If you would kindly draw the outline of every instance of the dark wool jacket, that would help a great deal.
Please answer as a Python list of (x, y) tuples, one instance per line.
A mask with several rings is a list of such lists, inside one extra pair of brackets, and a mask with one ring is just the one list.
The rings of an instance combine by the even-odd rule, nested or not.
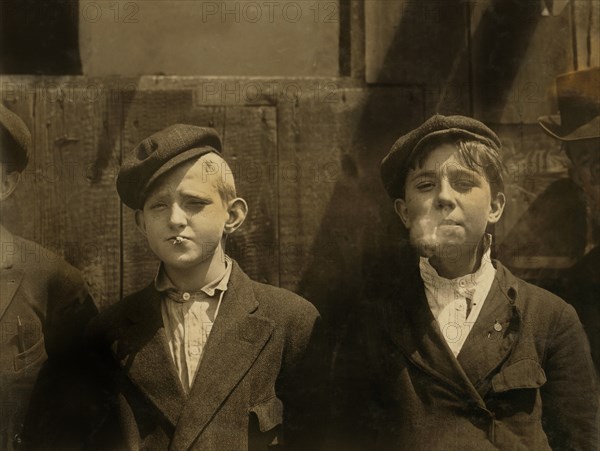
[(351, 331), (336, 363), (336, 425), (331, 449), (350, 450), (547, 450), (551, 449), (593, 450), (598, 448), (598, 395), (588, 342), (574, 309), (559, 298), (514, 276), (498, 262), (494, 261), (497, 274), (481, 312), (457, 358), (451, 353), (429, 308), (417, 265), (412, 265), (390, 285), (386, 295), (373, 304), (373, 312), (366, 317), (363, 310), (362, 319)]
[(592, 356), (596, 368), (597, 374), (600, 374), (600, 246), (597, 246), (572, 267), (568, 272), (565, 294), (565, 300), (572, 304), (576, 310), (587, 334), (590, 344)]
[[(81, 341), (84, 327), (89, 319), (98, 312), (88, 293), (81, 275), (77, 270), (55, 254), (35, 243), (3, 232), (1, 247), (0, 292), (0, 407), (0, 449), (9, 450), (23, 445), (23, 427), (30, 405), (33, 393), (58, 395), (64, 387), (60, 381), (66, 381), (70, 375), (69, 364), (74, 360), (74, 350)], [(34, 403), (35, 414), (41, 414), (43, 407), (36, 395)], [(42, 373), (42, 381), (37, 379)], [(63, 403), (69, 401), (61, 397)]]
[(309, 302), (286, 290), (252, 281), (234, 261), (231, 278), (209, 338), (193, 385), (188, 396), (184, 392), (169, 351), (160, 308), (161, 299), (153, 284), (123, 300), (100, 314), (90, 327), (90, 338), (100, 358), (95, 377), (105, 389), (105, 417), (98, 422), (97, 431), (86, 446), (99, 449), (214, 450), (254, 450), (279, 449), (287, 443), (286, 449), (310, 449), (310, 441), (322, 410), (318, 400), (319, 378), (326, 376), (318, 362), (319, 313)]

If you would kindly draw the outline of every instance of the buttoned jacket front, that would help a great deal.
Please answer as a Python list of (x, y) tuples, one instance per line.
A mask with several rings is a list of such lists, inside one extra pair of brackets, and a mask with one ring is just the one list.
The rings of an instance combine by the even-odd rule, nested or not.
[(127, 298), (101, 314), (90, 328), (89, 338), (102, 360), (97, 367), (102, 375), (98, 377), (112, 382), (108, 391), (110, 410), (91, 443), (96, 448), (114, 449), (225, 450), (265, 449), (269, 446), (282, 446), (284, 439), (302, 441), (300, 424), (307, 419), (300, 412), (314, 400), (314, 371), (320, 378), (319, 368), (311, 368), (309, 354), (314, 350), (319, 316), (312, 304), (288, 291), (251, 281), (234, 261), (230, 282), (208, 340), (190, 394), (186, 396), (176, 372), (168, 346), (160, 310), (161, 299), (153, 284)]
[(402, 273), (389, 287), (387, 296), (374, 302), (374, 313), (361, 321), (364, 327), (350, 338), (339, 360), (337, 380), (343, 391), (361, 394), (354, 397), (354, 416), (340, 421), (339, 435), (334, 442), (348, 444), (350, 449), (411, 450), (533, 450), (566, 449), (590, 450), (598, 448), (598, 412), (597, 389), (587, 341), (574, 309), (556, 296), (516, 278), (498, 262), (494, 261), (497, 273), (482, 310), (457, 358), (453, 356), (429, 308), (416, 265)]

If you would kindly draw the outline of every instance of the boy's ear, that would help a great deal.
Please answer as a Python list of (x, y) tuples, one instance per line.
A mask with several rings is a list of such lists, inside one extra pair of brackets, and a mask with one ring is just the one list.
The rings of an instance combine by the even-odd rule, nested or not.
[(0, 200), (4, 200), (8, 198), (12, 193), (15, 189), (20, 179), (20, 173), (16, 171), (11, 172), (3, 174), (1, 179), (0, 196)]
[(502, 192), (498, 192), (492, 200), (491, 204), (491, 208), (488, 217), (488, 224), (494, 224), (498, 222), (502, 216), (506, 201), (505, 196)]
[(224, 234), (231, 234), (241, 226), (244, 221), (246, 217), (248, 212), (248, 208), (247, 204), (245, 200), (241, 198), (235, 198), (228, 203), (228, 210), (229, 216), (224, 226)]
[(145, 237), (146, 234), (146, 226), (145, 221), (144, 214), (142, 210), (139, 209), (135, 211), (135, 221), (138, 228)]
[(410, 228), (410, 221), (408, 215), (406, 201), (403, 199), (399, 198), (394, 201), (394, 208), (397, 214), (400, 218), (407, 229)]

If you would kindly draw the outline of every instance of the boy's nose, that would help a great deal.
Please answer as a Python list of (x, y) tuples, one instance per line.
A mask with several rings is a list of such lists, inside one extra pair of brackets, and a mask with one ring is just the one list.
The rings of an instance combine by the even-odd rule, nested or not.
[(438, 185), (437, 197), (436, 201), (438, 208), (454, 207), (455, 203), (454, 190), (446, 177), (442, 177)]
[(174, 227), (185, 225), (186, 221), (186, 215), (184, 210), (175, 202), (171, 207), (169, 218), (169, 222), (171, 226), (176, 226)]

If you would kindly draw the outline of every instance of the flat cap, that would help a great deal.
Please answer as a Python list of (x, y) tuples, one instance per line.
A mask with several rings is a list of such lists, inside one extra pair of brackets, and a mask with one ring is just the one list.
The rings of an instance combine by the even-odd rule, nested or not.
[(123, 203), (133, 209), (142, 209), (148, 189), (159, 177), (175, 167), (192, 159), (196, 159), (210, 152), (220, 154), (222, 147), (220, 138), (216, 129), (183, 124), (175, 124), (160, 131), (143, 140), (127, 155), (122, 164), (117, 179), (117, 190)]
[(1, 126), (0, 133), (0, 160), (4, 163), (11, 163), (18, 172), (22, 172), (27, 165), (29, 153), (31, 146), (31, 135), (29, 129), (20, 117), (11, 111), (2, 104), (0, 104), (0, 122)]
[(481, 142), (497, 150), (502, 146), (500, 140), (494, 132), (482, 123), (472, 118), (457, 115), (453, 116), (434, 115), (417, 128), (402, 136), (396, 141), (389, 152), (381, 162), (381, 175), (385, 189), (390, 197), (397, 198), (403, 196), (405, 179), (411, 162), (427, 142), (436, 137), (447, 136), (454, 138), (464, 138)]

